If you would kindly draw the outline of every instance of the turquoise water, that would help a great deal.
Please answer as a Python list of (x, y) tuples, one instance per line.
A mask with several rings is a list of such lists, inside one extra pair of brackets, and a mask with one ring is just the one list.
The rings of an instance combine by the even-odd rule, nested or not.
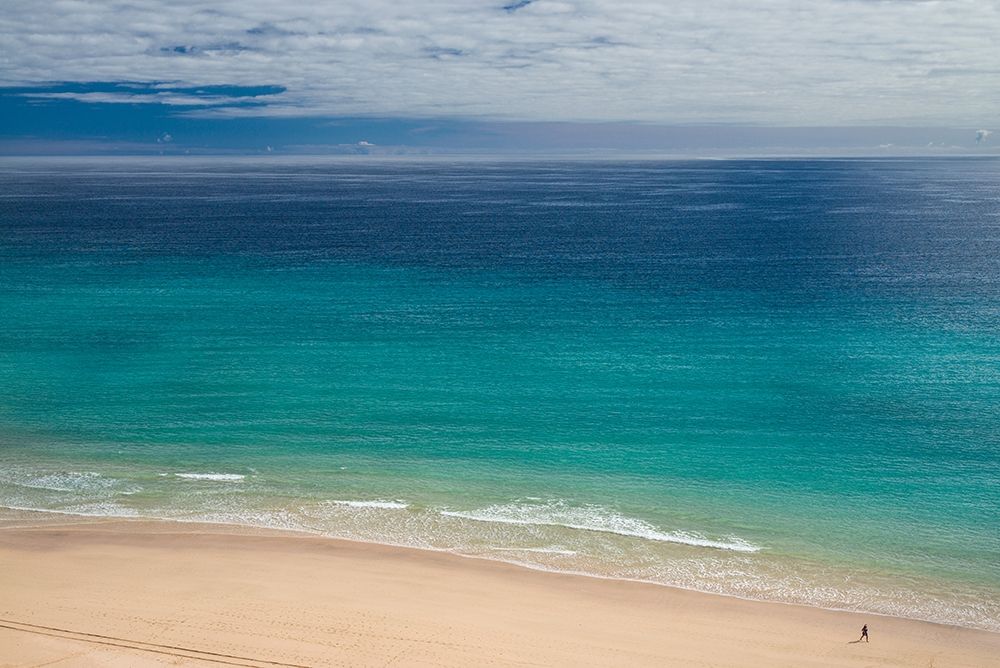
[(1000, 161), (742, 161), (627, 163), (124, 161), (4, 161), (0, 166), (0, 505), (71, 513), (236, 522), (453, 551), (551, 569), (644, 580), (748, 597), (887, 613), (1000, 631)]

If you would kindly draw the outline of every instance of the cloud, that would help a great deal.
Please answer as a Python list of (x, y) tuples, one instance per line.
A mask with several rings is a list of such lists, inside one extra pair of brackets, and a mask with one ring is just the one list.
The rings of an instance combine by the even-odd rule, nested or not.
[(502, 9), (508, 13), (512, 13), (529, 5), (533, 3), (536, 0), (517, 0), (502, 6)]
[(196, 95), (177, 93), (162, 92), (151, 94), (144, 94), (117, 92), (29, 92), (20, 94), (24, 97), (39, 99), (67, 99), (91, 103), (116, 104), (137, 104), (154, 103), (175, 106), (222, 106), (246, 103), (246, 98), (240, 97), (209, 95)]
[(215, 107), (238, 108), (265, 104), (269, 96), (279, 95), (285, 90), (281, 87), (265, 86), (248, 87), (218, 86), (184, 87), (173, 83), (153, 82), (147, 83), (129, 81), (125, 82), (98, 82), (79, 84), (64, 83), (55, 85), (36, 85), (32, 87), (3, 91), (9, 94), (35, 101), (52, 100), (68, 100), (91, 104), (115, 104), (126, 105), (149, 104), (192, 108), (197, 107)]
[(976, 132), (975, 139), (976, 145), (981, 144), (987, 141), (989, 137), (993, 134), (990, 130), (981, 129)]
[[(384, 0), (340, 0), (332, 4), (298, 0), (220, 0), (45, 3), (34, 0), (5, 0), (0, 32), (0, 85), (23, 87), (55, 82), (133, 82), (173, 86), (159, 95), (130, 95), (125, 91), (61, 91), (83, 102), (169, 104), (185, 115), (220, 117), (265, 116), (339, 116), (660, 123), (747, 123), (796, 126), (866, 124), (980, 126), (994, 121), (1000, 104), (1000, 74), (994, 36), (1000, 33), (1000, 3), (994, 1), (826, 0), (766, 0), (750, 3), (740, 0), (506, 0), (427, 0), (418, 4)], [(179, 89), (208, 86), (277, 87), (252, 103), (216, 91), (216, 98)]]

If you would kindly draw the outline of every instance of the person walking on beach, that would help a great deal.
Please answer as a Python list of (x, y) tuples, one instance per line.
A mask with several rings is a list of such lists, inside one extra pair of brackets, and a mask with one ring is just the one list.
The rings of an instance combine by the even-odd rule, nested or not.
[(861, 632), (861, 636), (858, 642), (862, 640), (869, 643), (868, 628), (866, 623), (862, 628)]

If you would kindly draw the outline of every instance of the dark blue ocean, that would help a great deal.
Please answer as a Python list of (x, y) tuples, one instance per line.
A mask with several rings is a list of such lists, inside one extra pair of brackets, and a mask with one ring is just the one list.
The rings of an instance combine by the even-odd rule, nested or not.
[(29, 159), (0, 159), (0, 503), (10, 515), (31, 509), (82, 515), (142, 516), (258, 525), (457, 552), (550, 569), (643, 580), (740, 596), (877, 612), (1000, 630), (1000, 161), (992, 159), (554, 162), (257, 158)]

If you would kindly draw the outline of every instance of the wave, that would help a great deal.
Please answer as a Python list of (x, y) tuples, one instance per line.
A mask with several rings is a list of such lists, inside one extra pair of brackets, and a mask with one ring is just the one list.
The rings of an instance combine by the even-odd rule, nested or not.
[[(112, 502), (103, 503), (83, 504), (65, 508), (53, 509), (0, 503), (0, 509), (38, 513), (86, 517), (117, 518), (129, 519), (146, 517), (137, 512), (119, 505)], [(168, 519), (151, 517), (149, 519)]]
[(96, 491), (109, 489), (115, 485), (117, 480), (105, 478), (99, 473), (70, 471), (45, 473), (18, 471), (8, 471), (0, 477), (0, 482), (14, 485), (25, 488), (62, 492)]
[(388, 509), (405, 509), (409, 507), (409, 504), (401, 501), (373, 500), (329, 500), (329, 504), (344, 506), (355, 508)]
[(542, 554), (549, 554), (567, 556), (573, 556), (578, 554), (577, 551), (560, 548), (542, 548), (520, 547), (492, 547), (491, 549), (495, 551), (512, 552), (526, 552)]
[(655, 541), (741, 552), (757, 552), (762, 548), (737, 537), (729, 537), (725, 540), (712, 540), (694, 532), (680, 531), (662, 531), (643, 520), (624, 516), (603, 507), (591, 505), (583, 506), (571, 506), (562, 501), (551, 501), (544, 504), (528, 504), (518, 503), (495, 505), (472, 511), (461, 511), (445, 510), (439, 511), (442, 515), (481, 522), (537, 526), (554, 526), (578, 530), (612, 534)]
[(187, 479), (230, 482), (239, 482), (244, 480), (246, 476), (242, 474), (222, 473), (174, 473), (176, 477)]

